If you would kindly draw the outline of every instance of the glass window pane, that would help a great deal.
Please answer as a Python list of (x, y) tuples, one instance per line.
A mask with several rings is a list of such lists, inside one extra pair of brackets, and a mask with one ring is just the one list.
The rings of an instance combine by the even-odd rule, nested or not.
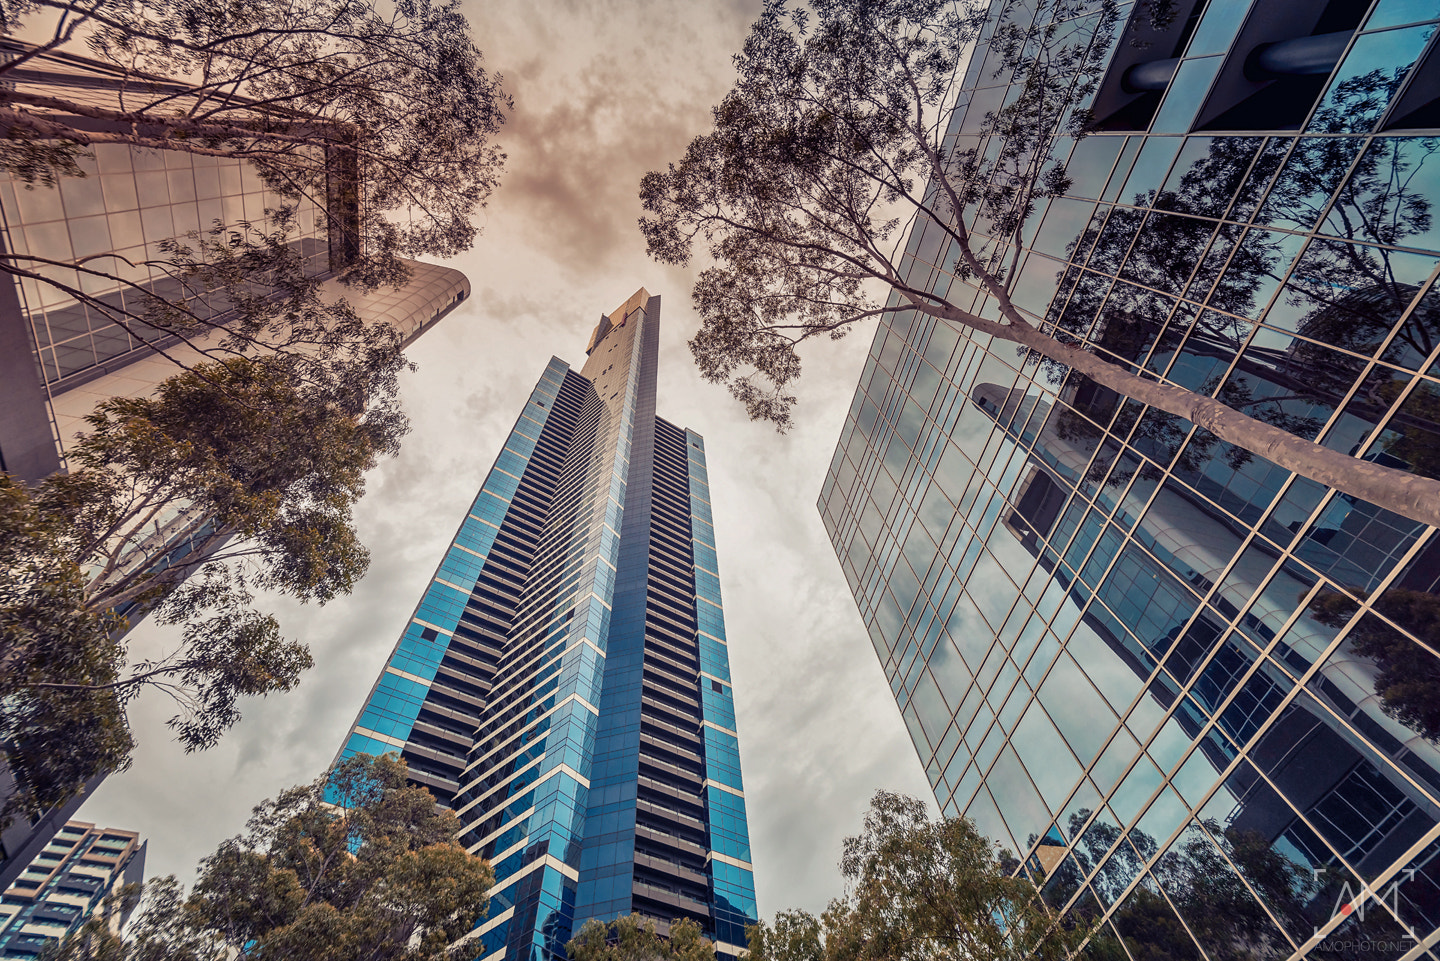
[(1217, 225), (1212, 221), (1170, 214), (1152, 212), (1120, 272), (1120, 277), (1167, 293), (1180, 294), (1185, 292), (1192, 273), (1208, 247)]
[(1153, 198), (1153, 194), (1163, 182), (1167, 173), (1183, 142), (1181, 138), (1161, 137), (1144, 137), (1144, 144), (1128, 177), (1117, 198), (1125, 203), (1148, 204)]
[(1189, 55), (1196, 56), (1225, 52), (1249, 9), (1250, 0), (1210, 0), (1188, 48)]
[(1368, 131), (1380, 120), (1391, 98), (1416, 60), (1434, 30), (1434, 26), (1418, 26), (1359, 36), (1337, 71), (1308, 129), (1334, 133)]
[(1263, 205), (1255, 217), (1256, 223), (1307, 231), (1314, 225), (1340, 184), (1354, 157), (1364, 142), (1359, 138), (1328, 138), (1302, 137), (1297, 140)]
[(1088, 765), (1097, 755), (1117, 723), (1115, 715), (1068, 655), (1061, 654), (1038, 692), (1038, 698), (1082, 764)]
[(1335, 236), (1429, 249), (1440, 249), (1440, 225), (1432, 215), (1433, 198), (1440, 196), (1440, 157), (1435, 156), (1440, 144), (1435, 138), (1405, 138), (1377, 137), (1370, 141), (1370, 146), (1357, 164), (1321, 229)]
[[(1373, 246), (1316, 240), (1306, 252), (1290, 281), (1291, 296), (1303, 312), (1308, 307), (1312, 313), (1296, 327), (1304, 334), (1363, 353), (1369, 353), (1413, 299), (1420, 287), (1428, 280), (1437, 262), (1434, 255), (1406, 253)], [(1350, 326), (1359, 327), (1360, 334), (1345, 336), (1328, 330)]]
[(1123, 136), (1089, 136), (1076, 145), (1066, 165), (1066, 173), (1072, 181), (1067, 194), (1076, 197), (1098, 199), (1120, 152), (1127, 140)]
[(1380, 0), (1365, 26), (1368, 31), (1387, 27), (1432, 20), (1438, 15), (1433, 0)]
[(1067, 798), (1081, 775), (1081, 770), (1052, 723), (1039, 704), (1032, 701), (1012, 736), (1012, 744), (1026, 764), (1048, 808), (1055, 809)]
[(1221, 56), (1185, 60), (1170, 83), (1164, 100), (1149, 130), (1154, 133), (1181, 133), (1189, 130), (1199, 107), (1209, 90), (1210, 85), (1223, 61)]

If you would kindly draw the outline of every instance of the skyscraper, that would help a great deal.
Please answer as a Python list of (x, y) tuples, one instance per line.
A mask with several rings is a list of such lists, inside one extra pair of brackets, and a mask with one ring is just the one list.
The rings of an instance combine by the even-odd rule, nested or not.
[[(1423, 957), (1440, 926), (1440, 659), (1440, 542), (1435, 531), (1314, 483), (1050, 363), (1026, 361), (1010, 346), (904, 311), (880, 325), (818, 506), (943, 812), (967, 815), (1010, 850), (1055, 909), (1095, 921), (1122, 957)], [(1440, 316), (1434, 284), (1440, 244), (1428, 213), (1436, 191), (1435, 6), (1198, 0), (1157, 30), (1138, 3), (1094, 94), (1092, 135), (1064, 149), (1072, 182), (1022, 232), (1012, 298), (1038, 326), (1066, 331), (1088, 350), (1224, 402), (1343, 452), (1433, 477), (1440, 473)], [(919, 221), (906, 246), (907, 281), (982, 313), (988, 294), (951, 275), (943, 232)], [(981, 148), (986, 114), (1005, 102), (1008, 79), (985, 69), (986, 47), (975, 51), (949, 131), (956, 146)]]
[(655, 396), (660, 300), (642, 289), (597, 324), (580, 371), (553, 358), (540, 378), (364, 706), (340, 754), (400, 752), (415, 783), (428, 788), (462, 818), (465, 844), (493, 860), (497, 878), (487, 917), (478, 930), (477, 958), (563, 957), (563, 945), (585, 920), (639, 912), (667, 927), (672, 918), (692, 918), (730, 955), (744, 949), (744, 925), (756, 917), (748, 837), (703, 439), (656, 416)]

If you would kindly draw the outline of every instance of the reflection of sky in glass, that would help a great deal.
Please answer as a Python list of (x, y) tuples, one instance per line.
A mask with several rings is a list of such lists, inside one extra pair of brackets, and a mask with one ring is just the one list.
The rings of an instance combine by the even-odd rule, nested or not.
[(1370, 30), (1434, 20), (1439, 13), (1433, 0), (1380, 0), (1364, 27)]
[(1423, 49), (1433, 30), (1433, 26), (1419, 26), (1359, 36), (1339, 68), (1318, 108), (1310, 129), (1325, 129), (1334, 132), (1365, 132), (1372, 128), (1382, 115), (1390, 97)]
[(1310, 230), (1329, 201), (1337, 180), (1364, 143), (1360, 138), (1301, 138), (1296, 144), (1255, 218), (1255, 223), (1300, 230)]
[(1145, 195), (1159, 187), (1182, 144), (1181, 138), (1157, 137), (1146, 139), (1123, 187), (1119, 192), (1119, 199), (1128, 203), (1143, 203)]
[(1169, 85), (1165, 99), (1150, 128), (1153, 133), (1183, 133), (1189, 130), (1196, 113), (1223, 61), (1223, 57), (1208, 57), (1184, 61)]
[(1200, 56), (1225, 52), (1232, 40), (1250, 6), (1251, 0), (1210, 0), (1187, 50), (1188, 56)]
[(1127, 138), (1118, 136), (1090, 136), (1081, 141), (1073, 150), (1066, 164), (1066, 172), (1072, 182), (1068, 194), (1077, 197), (1098, 199), (1122, 148)]
[(1433, 206), (1440, 197), (1440, 141), (1432, 137), (1417, 138), (1378, 138), (1373, 140), (1352, 178), (1321, 226), (1324, 233), (1346, 238), (1383, 241), (1401, 246), (1440, 250), (1440, 221)]

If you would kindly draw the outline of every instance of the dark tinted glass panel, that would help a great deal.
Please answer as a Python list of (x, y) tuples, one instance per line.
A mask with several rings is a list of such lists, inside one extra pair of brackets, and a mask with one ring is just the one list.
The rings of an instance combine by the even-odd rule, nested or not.
[[(1235, 953), (1235, 944), (1249, 944), (1262, 950), (1245, 952), (1251, 958), (1284, 957), (1289, 951), (1289, 942), (1275, 926), (1224, 851), (1226, 844), (1217, 845), (1199, 823), (1191, 822), (1153, 867), (1152, 874), (1201, 945), (1216, 958), (1244, 957)], [(1169, 952), (1179, 939), (1153, 935), (1153, 949)], [(1178, 949), (1184, 950), (1184, 942), (1178, 942)]]
[[(1265, 320), (1267, 324), (1365, 356), (1373, 355), (1431, 275), (1436, 263), (1434, 256), (1391, 251), (1385, 248), (1317, 239), (1305, 252)], [(1432, 341), (1434, 317), (1425, 304), (1400, 335), (1421, 345)], [(1396, 351), (1397, 358), (1404, 356), (1404, 351)]]
[(1252, 215), (1266, 188), (1280, 168), (1293, 141), (1284, 137), (1268, 139), (1258, 154), (1235, 200), (1229, 215), (1234, 220), (1246, 220)]
[(1066, 172), (1072, 181), (1067, 193), (1076, 197), (1098, 199), (1120, 152), (1126, 141), (1125, 137), (1091, 136), (1081, 141), (1072, 152), (1066, 166)]
[[(1236, 225), (1224, 224), (1217, 231), (1184, 292), (1185, 297), (1198, 302), (1204, 302), (1225, 270), (1237, 241), (1245, 231)], [(1222, 284), (1210, 301), (1216, 308), (1236, 313), (1248, 313), (1253, 300), (1248, 289), (1233, 287), (1229, 284)]]
[(1114, 274), (1128, 253), (1130, 245), (1145, 217), (1144, 212), (1125, 208), (1115, 208), (1095, 242), (1088, 265), (1092, 270), (1107, 274)]
[(1121, 277), (1167, 293), (1180, 294), (1186, 290), (1193, 271), (1205, 252), (1217, 226), (1213, 221), (1157, 212), (1150, 215), (1120, 273)]
[(1424, 530), (1419, 524), (1354, 498), (1338, 496), (1330, 501), (1294, 548), (1296, 555), (1321, 572), (1352, 591), (1367, 592), (1374, 588)]

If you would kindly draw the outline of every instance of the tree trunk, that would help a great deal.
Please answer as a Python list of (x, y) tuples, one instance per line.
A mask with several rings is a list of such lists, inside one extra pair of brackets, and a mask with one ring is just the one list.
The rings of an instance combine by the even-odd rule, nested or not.
[(921, 312), (1024, 346), (1084, 374), (1097, 383), (1140, 402), (1185, 419), (1221, 439), (1295, 473), (1420, 523), (1440, 527), (1440, 481), (1357, 458), (1302, 438), (1247, 415), (1203, 394), (1141, 377), (1084, 350), (1069, 346), (1024, 323), (1003, 325), (955, 308), (911, 302)]

